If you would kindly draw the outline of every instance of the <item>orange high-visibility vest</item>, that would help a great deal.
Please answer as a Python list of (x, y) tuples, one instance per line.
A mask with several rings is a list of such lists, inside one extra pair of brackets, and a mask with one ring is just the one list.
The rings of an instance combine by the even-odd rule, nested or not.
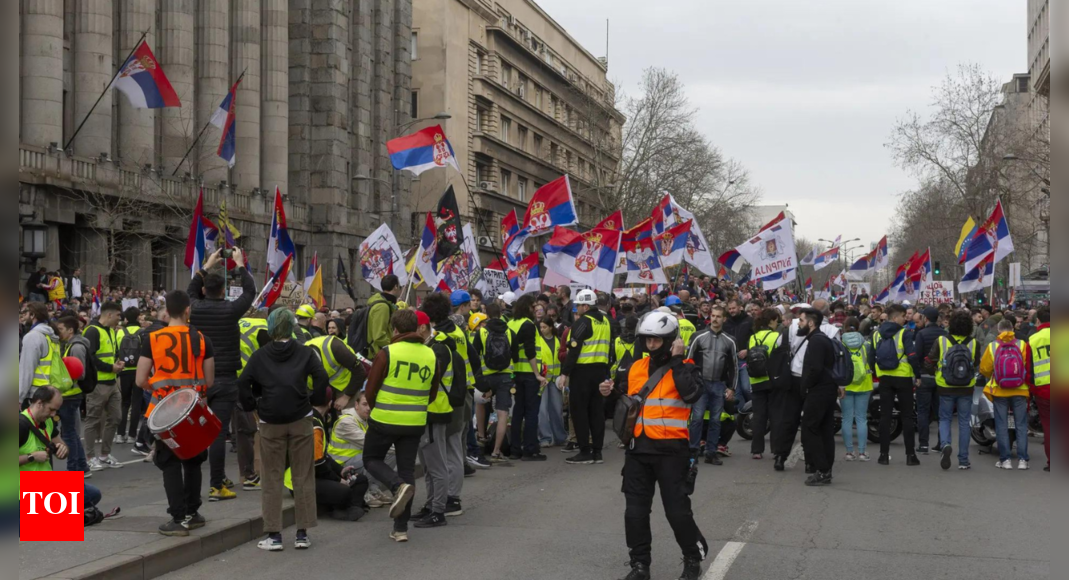
[[(637, 438), (644, 433), (648, 438), (656, 440), (672, 440), (676, 439), (689, 440), (689, 423), (691, 407), (684, 402), (676, 388), (672, 371), (669, 371), (652, 391), (644, 404), (642, 413), (636, 424), (634, 436)], [(650, 358), (644, 358), (633, 363), (629, 372), (629, 395), (634, 396), (639, 394), (649, 378)]]
[(148, 382), (152, 390), (152, 397), (145, 414), (146, 417), (150, 416), (156, 405), (163, 399), (179, 388), (194, 388), (200, 393), (206, 392), (207, 385), (203, 369), (206, 345), (203, 335), (197, 334), (199, 344), (195, 354), (189, 326), (169, 326), (149, 334), (148, 338), (153, 360), (154, 371)]

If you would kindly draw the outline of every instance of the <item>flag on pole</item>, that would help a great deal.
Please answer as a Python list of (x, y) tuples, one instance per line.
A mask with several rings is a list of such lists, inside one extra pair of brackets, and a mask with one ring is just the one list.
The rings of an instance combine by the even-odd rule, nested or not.
[(342, 258), (339, 256), (337, 263), (336, 277), (336, 281), (351, 299), (355, 302), (355, 296), (346, 267)]
[(602, 228), (583, 233), (576, 232), (562, 227), (556, 227), (551, 238), (543, 248), (547, 270), (556, 272), (575, 282), (587, 285), (598, 291), (611, 292), (621, 235), (621, 231)]
[(995, 278), (994, 273), (995, 257), (995, 253), (990, 253), (985, 259), (981, 260), (977, 267), (966, 273), (959, 285), (959, 293), (964, 294), (970, 292), (978, 291), (992, 287)]
[(600, 228), (615, 229), (623, 231), (624, 230), (624, 226), (622, 210), (618, 210), (609, 216), (596, 225), (595, 228)]
[(655, 208), (651, 217), (655, 234), (662, 234), (667, 229), (687, 221), (692, 222), (683, 257), (683, 261), (693, 266), (703, 273), (712, 276), (718, 269), (709, 249), (709, 245), (693, 213), (676, 203), (670, 194), (666, 194)]
[(194, 212), (187, 242), (184, 264), (188, 268), (190, 268), (191, 278), (200, 270), (207, 256), (206, 239), (206, 234), (204, 226), (203, 203), (203, 190), (201, 190)]
[(310, 263), (303, 281), (303, 288), (307, 296), (315, 277), (316, 273), (318, 270), (318, 253), (315, 253)]
[(478, 250), (475, 243), (474, 232), (471, 224), (465, 224), (463, 228), (463, 235), (462, 252), (450, 257), (441, 265), (437, 287), (441, 291), (469, 290), (479, 286), (482, 279), (482, 269), (480, 265)]
[(510, 267), (507, 272), (507, 277), (511, 290), (518, 295), (541, 292), (542, 281), (540, 273), (539, 256), (537, 253), (532, 253), (518, 263), (514, 267)]
[(414, 257), (415, 263), (415, 270), (423, 280), (427, 281), (429, 286), (436, 287), (439, 269), (439, 262), (437, 255), (438, 232), (433, 213), (428, 212), (420, 243)]
[(665, 268), (680, 265), (683, 260), (692, 227), (693, 219), (670, 227), (662, 233), (653, 238), (654, 246), (658, 250), (661, 267)]
[(813, 288), (813, 281), (812, 276), (805, 281), (804, 288), (807, 293), (807, 294), (812, 292)]
[[(736, 273), (740, 272), (746, 261), (740, 251), (750, 242), (747, 242), (732, 250), (730, 250), (718, 258), (718, 261)], [(785, 222), (789, 223), (785, 212), (781, 212), (774, 218), (759, 230), (758, 236), (760, 236), (765, 232), (781, 226)]]
[(394, 234), (385, 222), (361, 243), (359, 249), (359, 258), (362, 277), (377, 290), (381, 291), (381, 280), (388, 275), (396, 275), (399, 280), (399, 284), (403, 286), (408, 284), (408, 275), (404, 267), (404, 258)]
[(143, 40), (120, 69), (112, 85), (127, 97), (131, 106), (136, 109), (155, 109), (181, 106), (180, 100), (147, 42)]
[(800, 266), (813, 266), (816, 258), (816, 250), (814, 247), (800, 262)]
[(621, 238), (621, 247), (618, 253), (618, 262), (615, 273), (616, 275), (628, 274), (627, 258), (622, 244), (628, 242), (633, 242), (640, 239), (651, 238), (653, 234), (652, 218), (647, 218), (630, 229), (623, 232)]
[(326, 304), (323, 287), (322, 270), (317, 264), (311, 283), (306, 291), (306, 295), (313, 303), (317, 309), (323, 308)]
[(461, 245), (462, 225), (460, 219), (460, 213), (454, 188), (450, 186), (440, 199), (434, 216), (437, 240), (436, 249), (436, 256), (439, 263), (450, 257), (462, 251)]
[(393, 167), (397, 170), (406, 170), (418, 175), (429, 170), (450, 166), (460, 172), (460, 168), (452, 148), (440, 125), (426, 128), (410, 135), (398, 138), (387, 142), (387, 147)]
[(621, 251), (625, 254), (627, 269), (627, 284), (667, 284), (668, 280), (661, 263), (657, 244), (653, 238), (641, 238), (643, 239), (630, 240), (622, 243)]
[(764, 277), (760, 279), (762, 287), (765, 291), (773, 291), (792, 283), (797, 280), (797, 268), (793, 268)]
[[(295, 246), (288, 233), (287, 221), (281, 191), (277, 186), (276, 189), (273, 216), (267, 247), (267, 279), (273, 278), (276, 273), (280, 272), (283, 265), (287, 259), (295, 254)], [(282, 285), (286, 281), (283, 276)]]
[(831, 249), (816, 256), (813, 262), (814, 271), (819, 271), (830, 265), (839, 259), (840, 251), (840, 246), (836, 246)]
[(856, 276), (863, 276), (869, 273), (881, 270), (886, 267), (889, 263), (888, 241), (885, 235), (872, 251), (859, 259), (849, 269), (850, 274)]
[(508, 239), (505, 246), (505, 257), (513, 264), (517, 261), (524, 244), (528, 238), (549, 233), (559, 226), (570, 226), (578, 223), (569, 176), (566, 175), (541, 187), (533, 195), (522, 224), (522, 228)]
[(289, 274), (293, 257), (291, 253), (283, 262), (276, 273), (271, 276), (260, 293), (255, 302), (257, 309), (269, 309), (275, 304), (282, 293), (284, 289), (286, 280)]
[(220, 205), (220, 211), (218, 221), (218, 227), (223, 233), (226, 247), (236, 247), (236, 240), (241, 237), (241, 233), (229, 218), (225, 198)]
[(232, 87), (210, 120), (212, 124), (222, 130), (220, 142), (217, 152), (218, 156), (226, 161), (229, 167), (233, 168), (236, 161), (236, 92), (241, 81), (240, 77)]
[(762, 231), (755, 237), (739, 246), (735, 250), (738, 254), (752, 265), (754, 270), (754, 278), (765, 278), (774, 274), (797, 268), (797, 257), (791, 221), (784, 219)]
[(908, 283), (912, 285), (913, 292), (919, 295), (922, 285), (933, 281), (932, 274), (933, 269), (932, 265), (930, 248), (926, 252), (911, 263), (907, 272)]
[(969, 216), (961, 231), (960, 237), (955, 247), (955, 253), (959, 259), (959, 263), (964, 263), (965, 259), (965, 254), (979, 228), (973, 217)]
[(502, 219), (501, 228), (501, 239), (503, 248), (510, 238), (510, 237), (516, 234), (520, 229), (517, 216), (515, 209), (514, 209)]
[(1014, 251), (1014, 246), (1010, 232), (1008, 221), (1004, 213), (1001, 200), (1000, 199), (990, 217), (978, 229), (965, 254), (963, 261), (967, 272), (975, 269), (990, 255), (994, 255), (993, 266)]

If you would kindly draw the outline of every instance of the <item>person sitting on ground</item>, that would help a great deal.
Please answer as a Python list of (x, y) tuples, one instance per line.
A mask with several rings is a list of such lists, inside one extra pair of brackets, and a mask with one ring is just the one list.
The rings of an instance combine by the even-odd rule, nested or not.
[[(377, 509), (391, 505), (394, 498), (383, 483), (371, 477), (365, 468), (363, 455), (364, 445), (368, 428), (368, 421), (371, 411), (365, 392), (361, 391), (355, 399), (355, 406), (342, 411), (330, 434), (328, 454), (345, 468), (352, 467), (356, 469), (357, 473), (368, 477), (370, 486), (365, 499), (368, 506)], [(396, 469), (396, 456), (392, 449), (384, 460), (391, 469)]]
[[(358, 473), (355, 467), (345, 467), (329, 454), (328, 443), (330, 436), (327, 431), (324, 417), (329, 407), (325, 392), (321, 395), (313, 395), (313, 421), (315, 481), (316, 502), (319, 507), (329, 512), (333, 520), (349, 522), (358, 522), (366, 513), (364, 498), (368, 490), (369, 484), (367, 477)], [(287, 468), (284, 478), (284, 485), (293, 497), (294, 493), (292, 470)]]

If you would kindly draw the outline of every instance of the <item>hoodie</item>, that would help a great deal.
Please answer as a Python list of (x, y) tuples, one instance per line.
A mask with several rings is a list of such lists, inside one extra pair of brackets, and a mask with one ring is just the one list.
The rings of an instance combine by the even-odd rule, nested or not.
[[(1030, 385), (1034, 384), (1032, 356), (1032, 349), (1027, 347), (1027, 342), (1018, 341), (1014, 332), (1003, 332), (998, 336), (997, 341), (985, 348), (980, 367), (980, 373), (989, 379), (985, 389), (985, 394), (991, 397), (1005, 398), (1007, 397), (1022, 396), (1026, 397), (1030, 396)], [(995, 353), (1002, 344), (1020, 345), (1023, 343), (1026, 347), (1022, 352), (1026, 369), (1025, 385), (1019, 389), (1003, 389), (994, 380)]]
[[(284, 425), (294, 423), (312, 414), (313, 401), (325, 401), (328, 382), (326, 372), (314, 350), (290, 340), (285, 342), (270, 342), (254, 352), (247, 366), (238, 379), (237, 384), (240, 399), (244, 411), (257, 411), (260, 420), (267, 424)], [(313, 384), (309, 388), (309, 378)]]
[[(904, 360), (908, 361), (914, 372), (914, 377), (920, 378), (922, 374), (922, 369), (915, 348), (915, 335), (913, 331), (906, 327), (903, 337)], [(887, 321), (880, 325), (878, 332), (882, 340), (895, 339), (898, 333), (904, 327), (891, 321)], [(876, 345), (874, 339), (873, 347), (875, 351)]]
[(924, 358), (938, 341), (940, 337), (948, 336), (947, 331), (937, 324), (938, 318), (938, 312), (936, 309), (936, 319), (934, 320), (929, 316), (929, 324), (924, 328), (916, 332), (914, 342), (915, 345), (910, 363), (916, 368), (922, 369), (922, 377), (935, 378), (924, 371)]
[(59, 340), (52, 327), (45, 323), (38, 323), (23, 337), (22, 350), (19, 360), (19, 402), (29, 399), (36, 389), (32, 387), (34, 372), (41, 360), (48, 355), (50, 351), (49, 342), (59, 346)]

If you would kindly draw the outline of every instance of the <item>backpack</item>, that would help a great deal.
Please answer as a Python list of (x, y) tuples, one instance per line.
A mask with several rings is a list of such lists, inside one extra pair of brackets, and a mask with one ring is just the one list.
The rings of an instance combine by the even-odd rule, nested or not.
[(859, 384), (866, 378), (869, 373), (869, 369), (867, 363), (867, 345), (862, 345), (856, 353), (851, 352), (851, 356), (853, 364), (853, 379), (849, 385)]
[(902, 361), (902, 353), (899, 353), (897, 346), (897, 336), (891, 338), (885, 339), (881, 337), (876, 347), (875, 356), (876, 366), (883, 371), (893, 371), (899, 368)]
[(963, 388), (973, 386), (976, 376), (974, 357), (974, 352), (969, 346), (973, 339), (968, 339), (962, 343), (956, 343), (949, 337), (948, 341), (952, 345), (944, 355), (941, 368), (941, 373), (948, 386), (954, 388)]
[(832, 344), (834, 355), (834, 361), (831, 370), (831, 376), (838, 387), (847, 387), (854, 383), (856, 370), (854, 358), (842, 342), (835, 340), (829, 339)]
[(126, 363), (125, 370), (128, 372), (132, 370), (136, 370), (137, 363), (141, 355), (142, 343), (142, 336), (140, 331), (132, 334), (125, 332), (117, 353), (116, 362), (121, 361)]
[(367, 337), (368, 331), (368, 319), (370, 307), (365, 306), (355, 311), (353, 315), (350, 324), (347, 341), (348, 346), (357, 354), (366, 357), (369, 353), (369, 342)]
[(651, 375), (637, 396), (626, 395), (626, 387), (624, 394), (617, 399), (613, 417), (613, 429), (622, 444), (626, 446), (630, 444), (634, 438), (634, 433), (638, 420), (642, 413), (645, 401), (670, 369), (670, 365), (664, 365)]
[(486, 338), (484, 346), (484, 364), (488, 369), (499, 372), (508, 370), (512, 363), (512, 351), (506, 331), (495, 330), (487, 328)]
[(998, 343), (994, 356), (994, 371), (992, 376), (995, 383), (1000, 389), (1018, 389), (1026, 385), (1026, 365), (1024, 357), (1018, 345), (1014, 343)]
[[(764, 339), (758, 338), (758, 345), (750, 349), (746, 358), (747, 369), (750, 377), (763, 378), (769, 377), (768, 364), (770, 356), (770, 348), (761, 342)], [(766, 331), (765, 336), (766, 338), (771, 331)]]

